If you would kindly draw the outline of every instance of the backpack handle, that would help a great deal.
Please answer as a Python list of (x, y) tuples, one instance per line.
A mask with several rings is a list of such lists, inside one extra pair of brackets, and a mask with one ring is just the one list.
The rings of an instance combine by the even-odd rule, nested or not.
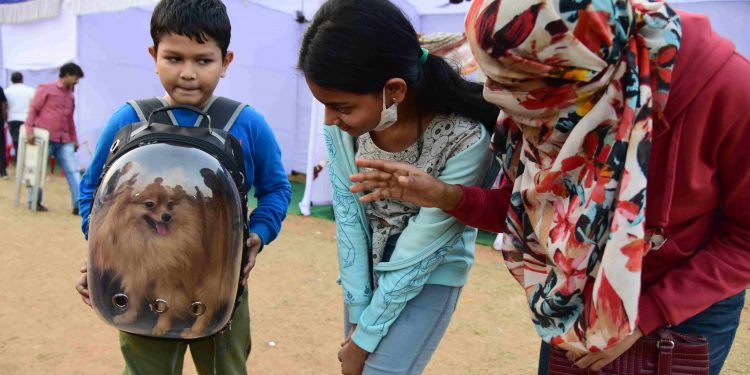
[(150, 128), (154, 114), (161, 112), (171, 111), (175, 109), (181, 109), (191, 111), (195, 113), (201, 117), (201, 123), (204, 117), (208, 120), (208, 129), (210, 134), (212, 130), (211, 123), (211, 116), (207, 113), (199, 108), (193, 106), (180, 104), (178, 105), (174, 105), (158, 108), (152, 111), (148, 119), (148, 125)]

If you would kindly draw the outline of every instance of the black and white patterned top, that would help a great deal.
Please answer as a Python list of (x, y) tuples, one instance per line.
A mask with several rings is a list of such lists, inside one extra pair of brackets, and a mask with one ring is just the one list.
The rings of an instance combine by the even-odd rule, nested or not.
[[(458, 114), (445, 115), (441, 114), (436, 114), (427, 127), (421, 139), (404, 150), (399, 152), (390, 152), (380, 149), (372, 140), (368, 132), (357, 139), (357, 147), (356, 158), (361, 159), (396, 161), (413, 165), (435, 177), (439, 176), (449, 158), (465, 150), (480, 140), (482, 123)], [(420, 207), (406, 202), (394, 200), (384, 200), (372, 202), (366, 205), (366, 214), (369, 220), (372, 231), (372, 250), (373, 266), (383, 260), (383, 254), (388, 238), (402, 232), (407, 225), (410, 218), (416, 215), (419, 211)]]

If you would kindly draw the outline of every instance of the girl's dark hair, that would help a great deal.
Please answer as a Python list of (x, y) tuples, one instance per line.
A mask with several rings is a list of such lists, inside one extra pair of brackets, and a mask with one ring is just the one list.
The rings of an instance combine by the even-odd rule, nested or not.
[(188, 37), (199, 43), (205, 43), (208, 38), (213, 39), (219, 45), (223, 60), (226, 56), (231, 36), (231, 25), (226, 8), (221, 0), (162, 0), (155, 7), (151, 19), (150, 32), (156, 51), (161, 38), (164, 34), (174, 34)]
[(482, 85), (464, 80), (455, 69), (440, 57), (429, 55), (424, 65), (420, 64), (421, 50), (417, 34), (409, 21), (399, 8), (387, 0), (329, 0), (319, 8), (302, 40), (298, 66), (307, 79), (322, 87), (360, 94), (381, 92), (388, 78), (403, 78), (411, 91), (417, 93), (417, 101), (423, 110), (446, 114), (456, 112), (481, 122), (491, 132), (494, 128), (499, 109), (482, 98)]

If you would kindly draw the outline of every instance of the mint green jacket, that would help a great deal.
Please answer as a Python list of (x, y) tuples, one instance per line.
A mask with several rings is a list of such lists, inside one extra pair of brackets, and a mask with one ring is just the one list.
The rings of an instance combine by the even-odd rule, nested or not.
[[(366, 351), (373, 352), (392, 324), (404, 308), (407, 302), (419, 294), (425, 284), (432, 284), (459, 287), (464, 285), (474, 260), (474, 247), (477, 231), (462, 224), (442, 210), (435, 208), (421, 208), (418, 214), (412, 217), (398, 240), (390, 260), (378, 263), (374, 268), (378, 278), (378, 287), (373, 293), (370, 280), (371, 232), (364, 205), (358, 201), (359, 194), (349, 192), (349, 176), (358, 172), (355, 162), (355, 139), (335, 126), (326, 126), (325, 137), (328, 154), (328, 165), (333, 187), (333, 203), (336, 225), (340, 279), (350, 323), (358, 325), (351, 339)], [(482, 127), (482, 135), (479, 141), (448, 159), (438, 178), (446, 183), (455, 184), (488, 186), (492, 158), (489, 149), (489, 134)]]

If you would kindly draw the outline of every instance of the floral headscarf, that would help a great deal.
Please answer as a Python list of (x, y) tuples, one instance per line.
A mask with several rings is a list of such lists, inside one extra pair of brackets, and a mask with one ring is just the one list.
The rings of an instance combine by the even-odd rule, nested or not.
[(501, 108), (493, 144), (507, 174), (514, 182), (502, 251), (509, 271), (525, 289), (536, 330), (544, 340), (570, 350), (601, 351), (620, 341), (636, 329), (642, 258), (650, 248), (645, 229), (647, 172), (654, 119), (662, 115), (669, 91), (673, 64), (680, 44), (681, 28), (678, 15), (664, 3), (641, 0), (474, 0), (466, 19), (467, 36), (473, 52), (487, 78), (484, 97)]

